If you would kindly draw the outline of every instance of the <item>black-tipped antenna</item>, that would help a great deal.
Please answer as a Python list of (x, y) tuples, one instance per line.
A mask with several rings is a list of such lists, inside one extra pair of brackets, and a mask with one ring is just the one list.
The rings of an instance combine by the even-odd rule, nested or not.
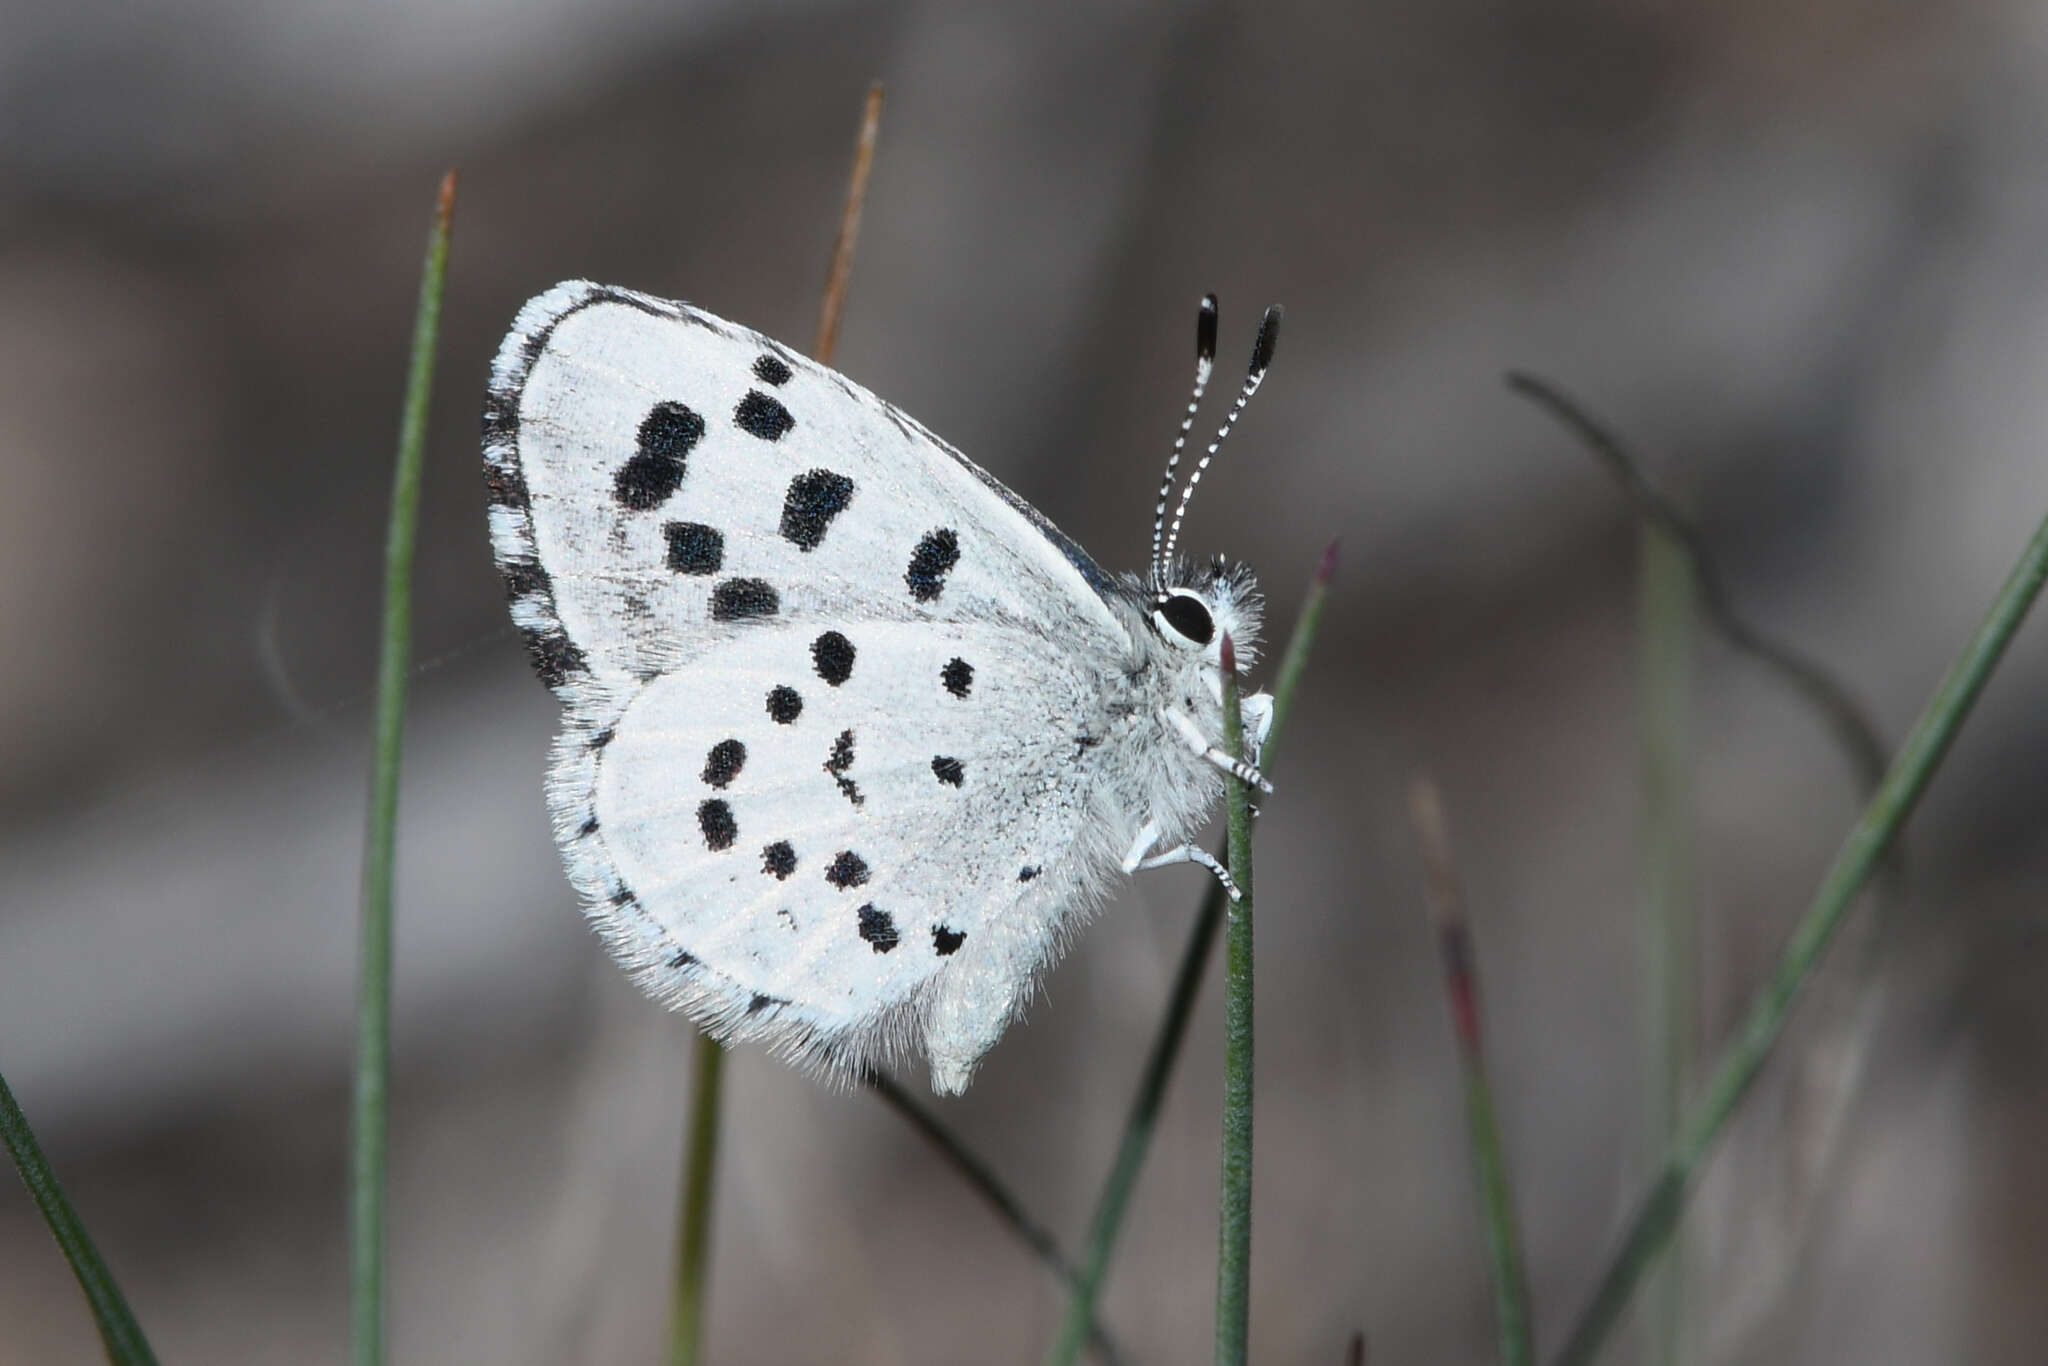
[(1283, 310), (1275, 304), (1266, 311), (1256, 338), (1246, 380), (1214, 439), (1192, 471), (1184, 489), (1163, 549), (1156, 558), (1155, 581), (1162, 582), (1171, 560), (1184, 518), (1195, 487), (1233, 428), (1245, 407), (1261, 385), (1273, 358)]
[(1151, 577), (1155, 592), (1163, 585), (1165, 565), (1161, 552), (1167, 506), (1185, 444), (1213, 369), (1218, 327), (1217, 297), (1212, 293), (1204, 296), (1198, 310), (1196, 374), (1190, 400), (1166, 466), (1155, 512), (1155, 521), (1152, 544)]

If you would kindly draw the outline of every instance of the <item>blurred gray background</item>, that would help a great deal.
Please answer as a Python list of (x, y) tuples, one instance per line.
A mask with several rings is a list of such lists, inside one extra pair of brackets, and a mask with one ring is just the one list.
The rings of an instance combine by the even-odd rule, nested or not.
[[(486, 543), (475, 431), (487, 359), (524, 298), (574, 275), (680, 296), (807, 348), (865, 83), (890, 91), (838, 363), (985, 464), (1114, 568), (1142, 560), (1158, 469), (1183, 401), (1193, 301), (1219, 290), (1229, 374), (1269, 299), (1290, 308), (1277, 368), (1189, 521), (1189, 545), (1256, 565), (1282, 635), (1324, 542), (1342, 535), (1346, 562), (1262, 829), (1255, 1353), (1266, 1362), (1334, 1362), (1361, 1328), (1378, 1364), (1492, 1360), (1491, 1315), (1452, 1047), (1403, 794), (1420, 769), (1442, 784), (1465, 871), (1541, 1335), (1553, 1345), (1585, 1297), (1640, 1180), (1635, 921), (1641, 886), (1633, 524), (1611, 486), (1554, 426), (1501, 387), (1510, 365), (1554, 375), (1613, 419), (1702, 519), (1742, 609), (1844, 671), (1897, 740), (2048, 505), (2048, 10), (2027, 0), (1690, 4), (1586, 0), (1047, 6), (496, 2), (15, 4), (0, 31), (0, 1061), (166, 1361), (341, 1361), (346, 1345), (345, 1160), (356, 906), (382, 527), (419, 255), (439, 170), (463, 170), (421, 537), (416, 678), (403, 798), (392, 1236), (394, 1361), (647, 1362), (660, 1351), (689, 1050), (686, 1025), (636, 996), (580, 925), (545, 826), (539, 783), (555, 712), (509, 633)], [(1912, 827), (1909, 892), (1844, 940), (1703, 1188), (1688, 1242), (1702, 1361), (2038, 1362), (2048, 1332), (2047, 993), (2048, 624), (2021, 637)], [(1051, 1280), (894, 1114), (743, 1050), (730, 1068), (709, 1344), (717, 1362), (1035, 1362), (1062, 1307)], [(1133, 883), (945, 1115), (1071, 1244), (1079, 1240), (1203, 881), (1181, 869)], [(1699, 1039), (1721, 1041), (1860, 805), (1851, 772), (1813, 715), (1711, 639), (1696, 669)], [(1145, 1363), (1206, 1357), (1213, 1281), (1221, 1001), (1212, 980), (1111, 1280), (1104, 1318)], [(0, 1362), (92, 1360), (97, 1342), (64, 1266), (12, 1178), (0, 1184)]]

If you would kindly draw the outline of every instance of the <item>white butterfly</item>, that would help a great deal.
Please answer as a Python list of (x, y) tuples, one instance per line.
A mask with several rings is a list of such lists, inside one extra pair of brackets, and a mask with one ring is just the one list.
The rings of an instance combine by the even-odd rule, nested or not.
[[(1261, 616), (1252, 574), (1222, 561), (1192, 568), (1172, 555), (1187, 497), (1267, 369), (1280, 315), (1269, 310), (1244, 388), (1183, 493), (1170, 537), (1160, 540), (1178, 459), (1214, 361), (1215, 299), (1202, 302), (1196, 387), (1160, 492), (1150, 577), (1112, 577), (1032, 507), (914, 421), (850, 381), (761, 336), (685, 305), (586, 282), (567, 282), (526, 304), (496, 358), (482, 424), (494, 551), (537, 670), (566, 706), (546, 791), (568, 873), (605, 942), (647, 989), (724, 1041), (761, 1040), (779, 1054), (846, 1077), (922, 1043), (935, 1091), (957, 1094), (1118, 872), (1194, 860), (1229, 878), (1188, 836), (1211, 810), (1231, 761), (1222, 751), (1222, 638), (1249, 668)], [(1246, 748), (1254, 757), (1270, 723), (1271, 699), (1244, 698)]]

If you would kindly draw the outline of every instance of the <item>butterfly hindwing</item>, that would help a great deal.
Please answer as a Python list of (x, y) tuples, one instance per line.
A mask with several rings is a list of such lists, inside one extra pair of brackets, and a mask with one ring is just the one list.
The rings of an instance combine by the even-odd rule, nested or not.
[(962, 1067), (1001, 1030), (1018, 988), (1052, 951), (1064, 909), (1089, 897), (1074, 870), (1103, 862), (1058, 857), (1090, 834), (1089, 733), (1129, 643), (1094, 563), (994, 480), (872, 394), (753, 333), (679, 305), (582, 283), (560, 286), (527, 305), (498, 359), (485, 419), (494, 545), (538, 670), (570, 707), (550, 781), (550, 803), (573, 877), (610, 945), (655, 988), (725, 1037), (757, 1037), (810, 1060), (849, 1067), (897, 1050), (919, 1026), (973, 1040)]
[(882, 1017), (912, 1011), (922, 990), (949, 969), (968, 975), (993, 963), (1028, 974), (1045, 950), (1017, 942), (1019, 931), (1038, 935), (1075, 892), (1062, 854), (1087, 832), (1080, 759), (1088, 738), (1073, 729), (1103, 680), (998, 625), (868, 622), (811, 635), (782, 626), (755, 630), (630, 692), (614, 720), (558, 766), (553, 809), (592, 903), (628, 906), (634, 933), (614, 937), (653, 987), (692, 1005), (733, 1036), (824, 1038), (849, 1062), (888, 1043), (856, 1039)]

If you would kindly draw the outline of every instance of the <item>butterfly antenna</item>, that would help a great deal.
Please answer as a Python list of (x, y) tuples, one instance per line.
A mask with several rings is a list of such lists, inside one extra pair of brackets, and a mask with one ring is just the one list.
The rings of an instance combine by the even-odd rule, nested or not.
[(1283, 311), (1277, 304), (1266, 311), (1255, 341), (1249, 371), (1240, 392), (1211, 443), (1191, 473), (1184, 489), (1162, 552), (1158, 556), (1156, 573), (1161, 581), (1171, 561), (1185, 515), (1196, 485), (1239, 419), (1241, 414), (1262, 383), (1273, 357)]
[(1152, 543), (1151, 576), (1153, 588), (1158, 591), (1164, 584), (1166, 565), (1161, 550), (1168, 502), (1175, 482), (1177, 468), (1201, 400), (1213, 371), (1218, 325), (1218, 298), (1212, 293), (1204, 296), (1198, 310), (1196, 373), (1191, 396), (1165, 469), (1155, 511), (1155, 520)]

